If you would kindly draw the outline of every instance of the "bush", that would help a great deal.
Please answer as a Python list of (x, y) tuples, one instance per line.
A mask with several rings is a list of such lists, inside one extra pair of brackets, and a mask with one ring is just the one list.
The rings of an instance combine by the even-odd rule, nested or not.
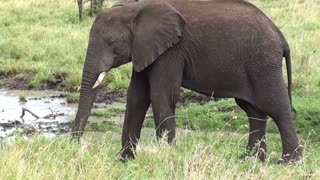
[[(90, 8), (89, 13), (92, 18), (95, 14), (96, 14), (100, 12), (101, 12), (103, 5), (105, 1), (106, 0), (88, 0), (89, 3), (90, 1)], [(83, 15), (82, 15), (83, 13), (83, 9), (85, 3), (87, 3), (82, 0), (77, 0), (78, 6), (79, 16), (79, 20), (82, 21)]]

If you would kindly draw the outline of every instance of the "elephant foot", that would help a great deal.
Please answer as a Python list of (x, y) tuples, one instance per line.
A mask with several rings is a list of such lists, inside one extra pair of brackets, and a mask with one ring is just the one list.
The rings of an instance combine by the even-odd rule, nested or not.
[(168, 143), (171, 147), (176, 148), (176, 142), (175, 138), (171, 139), (168, 139)]
[(124, 163), (130, 160), (136, 159), (135, 158), (135, 153), (132, 147), (126, 147), (128, 148), (123, 148), (120, 152), (120, 161)]
[(303, 163), (303, 146), (301, 145), (293, 152), (295, 153), (289, 154), (284, 154), (281, 159), (276, 163), (281, 164), (295, 165)]
[(72, 132), (70, 141), (73, 142), (75, 142), (80, 143), (80, 139), (82, 135), (83, 134), (81, 134), (77, 132)]
[(266, 151), (262, 148), (258, 148), (260, 149), (254, 152), (249, 150), (248, 151), (248, 152), (244, 154), (239, 157), (240, 161), (242, 161), (243, 162), (253, 158), (256, 158), (263, 162), (265, 162), (266, 156)]

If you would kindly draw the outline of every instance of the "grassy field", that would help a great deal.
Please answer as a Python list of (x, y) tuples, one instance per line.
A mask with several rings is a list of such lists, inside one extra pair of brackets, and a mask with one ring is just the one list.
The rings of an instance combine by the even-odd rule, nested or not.
[(120, 129), (101, 133), (87, 133), (80, 144), (76, 143), (70, 143), (69, 137), (61, 137), (49, 140), (36, 136), (27, 141), (19, 139), (13, 144), (0, 144), (0, 178), (3, 179), (320, 179), (320, 146), (308, 140), (305, 141), (305, 152), (304, 164), (293, 166), (278, 165), (276, 162), (281, 155), (281, 148), (279, 144), (280, 139), (278, 135), (268, 135), (268, 156), (266, 162), (263, 163), (254, 158), (242, 162), (237, 158), (244, 153), (244, 147), (246, 143), (247, 134), (232, 132), (214, 132), (192, 131), (184, 129), (178, 129), (177, 140), (178, 143), (176, 148), (169, 147), (164, 141), (157, 142), (154, 136), (154, 130), (149, 128), (144, 128), (142, 135), (142, 140), (137, 152), (137, 159), (124, 164), (118, 161), (118, 154), (120, 147)]
[[(64, 136), (54, 139), (45, 139), (36, 135), (26, 140), (20, 136), (14, 143), (0, 143), (0, 179), (144, 179), (148, 178), (165, 179), (307, 179), (320, 179), (320, 173), (320, 54), (320, 0), (252, 0), (252, 2), (264, 11), (281, 29), (288, 41), (291, 48), (293, 72), (293, 95), (294, 105), (298, 112), (295, 119), (295, 123), (301, 140), (305, 147), (304, 163), (296, 166), (289, 166), (277, 165), (276, 162), (281, 155), (280, 138), (276, 128), (272, 122), (268, 122), (268, 162), (262, 163), (255, 159), (251, 159), (245, 162), (240, 162), (238, 158), (244, 151), (248, 134), (248, 123), (244, 114), (235, 104), (232, 99), (207, 103), (203, 105), (194, 104), (180, 107), (177, 113), (178, 132), (177, 137), (178, 144), (176, 148), (169, 147), (164, 141), (157, 142), (154, 136), (153, 123), (145, 124), (142, 137), (142, 141), (138, 149), (138, 155), (136, 160), (125, 164), (119, 163), (117, 159), (117, 154), (120, 148), (121, 125), (95, 123), (87, 127), (88, 132), (80, 144), (70, 142), (68, 137)], [(83, 62), (85, 57), (89, 30), (94, 19), (86, 15), (80, 24), (78, 20), (76, 2), (71, 0), (0, 0), (0, 87), (11, 87), (43, 89), (52, 88), (60, 90), (74, 92), (80, 85)], [(125, 92), (128, 85), (131, 72), (131, 63), (111, 71), (107, 77), (105, 83), (109, 92)], [(92, 113), (97, 116), (110, 117), (114, 113), (122, 113), (123, 109), (108, 109)], [(68, 101), (72, 102), (78, 99), (78, 94), (73, 94), (68, 97)], [(115, 1), (108, 1), (107, 7)]]
[[(7, 78), (13, 76), (15, 81), (10, 83), (25, 83), (24, 87), (31, 88), (44, 89), (53, 87), (60, 90), (71, 91), (75, 91), (80, 84), (83, 64), (85, 57), (90, 27), (94, 19), (87, 16), (86, 15), (83, 22), (79, 24), (77, 13), (77, 7), (75, 2), (71, 0), (65, 0), (53, 1), (43, 0), (19, 1), (10, 0), (6, 1), (1, 1), (0, 8), (0, 25), (1, 29), (0, 36), (0, 63), (1, 61), (0, 72), (1, 78)], [(121, 69), (113, 71), (109, 76), (107, 80), (112, 81), (109, 87), (112, 90), (124, 90), (128, 84), (128, 80), (131, 74), (131, 68), (128, 66)], [(2, 86), (7, 86), (7, 81), (2, 80)]]
[[(12, 0), (2, 0), (0, 6), (0, 60), (1, 64), (0, 69), (0, 74), (2, 78), (14, 76), (16, 82), (22, 81), (30, 88), (45, 88), (58, 86), (58, 89), (71, 91), (75, 91), (80, 83), (83, 64), (86, 52), (89, 30), (94, 19), (87, 16), (86, 15), (83, 22), (79, 24), (77, 13), (77, 7), (75, 2), (70, 0), (22, 0), (18, 1)], [(274, 0), (254, 0), (252, 2), (262, 9), (282, 30), (290, 45), (292, 54), (293, 74), (293, 82), (295, 91), (307, 93), (319, 92), (320, 82), (320, 44), (318, 40), (320, 37), (320, 24), (319, 20), (320, 14), (320, 2), (317, 0), (278, 1)], [(131, 64), (121, 68), (113, 70), (108, 76), (107, 80), (109, 91), (125, 91), (131, 74)], [(2, 85), (6, 85), (4, 81), (2, 81)], [(115, 1), (111, 0), (108, 5)]]

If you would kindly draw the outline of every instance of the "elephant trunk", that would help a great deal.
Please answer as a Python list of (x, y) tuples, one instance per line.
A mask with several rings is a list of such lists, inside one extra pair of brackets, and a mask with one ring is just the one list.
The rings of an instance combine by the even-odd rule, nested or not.
[(93, 88), (94, 85), (98, 77), (99, 73), (97, 69), (96, 63), (94, 63), (95, 58), (90, 58), (90, 57), (87, 53), (87, 56), (84, 67), (83, 72), (81, 86), (80, 94), (80, 98), (77, 112), (74, 125), (72, 132), (72, 137), (79, 140), (82, 135), (84, 131), (85, 126), (91, 111), (97, 92), (97, 88)]

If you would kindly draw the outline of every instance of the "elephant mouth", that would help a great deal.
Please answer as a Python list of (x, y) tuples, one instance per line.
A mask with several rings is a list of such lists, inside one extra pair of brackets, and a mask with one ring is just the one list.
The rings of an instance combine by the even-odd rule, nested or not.
[(97, 79), (95, 83), (92, 88), (93, 89), (97, 88), (100, 84), (104, 78), (106, 74), (106, 72), (102, 72), (102, 74), (101, 72)]

